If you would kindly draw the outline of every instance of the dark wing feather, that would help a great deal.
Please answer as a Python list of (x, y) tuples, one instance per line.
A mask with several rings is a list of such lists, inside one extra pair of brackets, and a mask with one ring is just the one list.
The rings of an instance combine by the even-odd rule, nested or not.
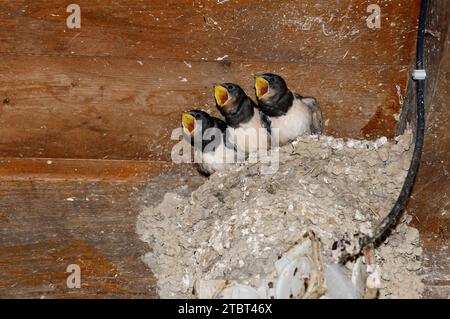
[(264, 128), (271, 134), (271, 121), (269, 117), (262, 112), (258, 110), (255, 111), (259, 111), (260, 118)]
[(301, 97), (301, 101), (311, 110), (312, 117), (312, 121), (310, 129), (311, 130), (311, 134), (318, 134), (318, 135), (322, 133), (323, 129), (322, 113), (318, 102), (315, 98), (311, 97)]
[(214, 126), (220, 129), (223, 133), (225, 132), (227, 128), (227, 124), (222, 120), (218, 118), (214, 117), (212, 117), (212, 118), (214, 122)]

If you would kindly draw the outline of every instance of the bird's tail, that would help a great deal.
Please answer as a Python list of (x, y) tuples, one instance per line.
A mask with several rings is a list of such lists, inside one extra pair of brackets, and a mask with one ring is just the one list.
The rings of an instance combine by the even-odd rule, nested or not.
[(312, 117), (311, 127), (310, 128), (311, 134), (314, 134), (318, 135), (322, 134), (323, 130), (322, 112), (321, 111), (320, 106), (318, 102), (315, 98), (311, 97), (302, 97), (301, 100), (311, 111)]

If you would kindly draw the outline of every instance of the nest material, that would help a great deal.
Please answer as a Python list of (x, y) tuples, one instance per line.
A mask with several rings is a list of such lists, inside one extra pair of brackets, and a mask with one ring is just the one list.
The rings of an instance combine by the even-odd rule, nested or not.
[[(324, 136), (319, 139), (308, 136), (301, 137), (295, 142), (280, 149), (279, 170), (273, 174), (261, 174), (268, 164), (249, 164), (225, 173), (215, 173), (202, 185), (189, 196), (182, 195), (176, 190), (166, 194), (159, 205), (144, 208), (139, 218), (137, 228), (142, 240), (148, 243), (152, 249), (144, 258), (158, 280), (159, 295), (164, 298), (197, 298), (195, 287), (201, 281), (219, 281), (233, 282), (253, 287), (260, 287), (266, 280), (275, 280), (275, 263), (290, 249), (300, 242), (306, 232), (313, 231), (321, 243), (321, 254), (324, 265), (332, 265), (331, 246), (334, 240), (339, 239), (345, 234), (350, 238), (357, 233), (368, 234), (388, 212), (397, 198), (408, 168), (411, 156), (411, 132), (407, 131), (398, 141), (388, 142), (385, 137), (373, 142), (350, 140), (346, 141)], [(421, 288), (420, 279), (416, 274), (417, 266), (408, 267), (419, 259), (421, 253), (417, 236), (406, 235), (416, 231), (402, 220), (395, 234), (404, 241), (388, 241), (376, 250), (377, 271), (387, 274), (408, 279), (408, 290), (394, 284), (394, 278), (380, 282), (382, 297), (419, 297)], [(347, 264), (348, 269), (354, 269), (354, 264)]]

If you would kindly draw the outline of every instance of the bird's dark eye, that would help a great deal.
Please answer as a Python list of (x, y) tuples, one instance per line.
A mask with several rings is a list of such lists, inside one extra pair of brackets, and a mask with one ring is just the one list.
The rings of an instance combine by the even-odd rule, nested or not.
[(269, 81), (269, 83), (274, 83), (274, 78), (270, 78)]

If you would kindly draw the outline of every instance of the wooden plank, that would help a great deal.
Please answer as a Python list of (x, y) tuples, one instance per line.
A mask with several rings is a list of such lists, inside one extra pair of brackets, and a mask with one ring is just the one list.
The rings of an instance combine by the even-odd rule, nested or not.
[(67, 1), (60, 0), (20, 1), (5, 2), (0, 9), (0, 18), (4, 27), (0, 29), (0, 53), (16, 55), (65, 55), (132, 57), (140, 59), (150, 57), (164, 60), (173, 59), (188, 61), (214, 60), (227, 54), (232, 61), (259, 62), (292, 61), (313, 63), (346, 64), (410, 64), (415, 41), (415, 30), (417, 22), (418, 0), (382, 0), (375, 2), (381, 7), (382, 27), (376, 30), (369, 30), (366, 23), (367, 7), (374, 2), (370, 0), (284, 1), (252, 0), (219, 2), (215, 0), (197, 1), (186, 0), (152, 1), (123, 0), (111, 2), (86, 0), (77, 1), (82, 10), (82, 27), (79, 31), (66, 28), (66, 11)]
[[(155, 282), (151, 272), (139, 258), (149, 249), (137, 237), (135, 226), (139, 205), (138, 192), (143, 189), (143, 184), (109, 183), (49, 182), (17, 182), (1, 182), (0, 187), (0, 237), (2, 238), (0, 250), (0, 298), (60, 298), (131, 298), (156, 297)], [(77, 264), (81, 267), (82, 289), (68, 289), (66, 283), (67, 276), (66, 267), (70, 264)]]
[(20, 180), (35, 181), (83, 181), (88, 182), (101, 181), (124, 182), (144, 182), (150, 178), (159, 175), (171, 167), (173, 163), (163, 162), (135, 161), (93, 160), (80, 159), (54, 159), (32, 158), (0, 158), (0, 181), (16, 181)]
[(448, 161), (450, 152), (450, 136), (448, 132), (448, 124), (450, 120), (450, 111), (448, 107), (448, 98), (450, 94), (450, 88), (448, 84), (450, 77), (450, 3), (446, 1), (431, 1), (429, 9), (429, 18), (427, 28), (439, 37), (427, 36), (426, 41), (426, 58), (425, 63), (428, 75), (426, 83), (426, 127), (424, 149), (417, 179), (407, 209), (416, 216), (413, 220), (415, 225), (420, 231), (421, 239), (424, 250), (423, 268), (422, 272), (426, 286), (425, 298), (448, 298), (450, 294), (450, 205), (450, 165)]
[(30, 1), (20, 0), (3, 3), (0, 11), (0, 157), (76, 158), (126, 160), (169, 160), (171, 130), (178, 126), (180, 112), (195, 107), (208, 107), (213, 104), (211, 84), (217, 81), (234, 81), (240, 83), (252, 95), (252, 74), (261, 70), (282, 73), (294, 89), (303, 94), (317, 96), (322, 104), (328, 125), (326, 133), (338, 136), (365, 137), (394, 136), (395, 116), (401, 108), (397, 91), (403, 96), (414, 49), (418, 0), (379, 1), (382, 11), (382, 28), (374, 30), (368, 29), (365, 20), (369, 0), (322, 1), (230, 1), (220, 4), (216, 1), (150, 1), (124, 0), (111, 2), (83, 0), (78, 2), (82, 9), (82, 29), (69, 31), (65, 24), (67, 3), (63, 1)]
[(3, 57), (3, 63), (0, 67), (0, 106), (0, 157), (84, 158), (95, 159), (170, 161), (170, 149), (175, 142), (170, 139), (172, 130), (179, 127), (180, 112), (198, 107), (215, 111), (211, 83), (223, 81), (234, 81), (240, 83), (253, 96), (253, 74), (262, 70), (282, 73), (293, 89), (302, 94), (316, 96), (321, 103), (327, 124), (326, 132), (337, 136), (372, 137), (381, 135), (394, 136), (395, 117), (400, 111), (400, 104), (396, 85), (404, 95), (410, 67), (366, 65), (356, 69), (351, 65), (341, 65), (339, 69), (321, 64), (273, 63), (195, 62), (189, 67), (182, 62), (144, 59), (141, 66), (136, 60), (104, 57)]
[[(183, 187), (188, 192), (200, 185), (205, 179), (196, 173), (192, 166), (180, 166), (171, 168), (165, 175), (146, 181), (129, 180), (125, 182), (99, 181), (95, 182), (50, 180), (34, 181), (1, 181), (0, 189), (0, 298), (157, 298), (155, 280), (151, 271), (140, 258), (152, 249), (139, 239), (136, 230), (137, 217), (144, 205), (160, 202), (165, 193), (177, 187)], [(66, 281), (69, 274), (65, 272), (68, 264), (78, 264), (81, 269), (81, 289), (67, 289)]]
[[(169, 132), (178, 125), (179, 112), (195, 107), (209, 108), (212, 103), (211, 82), (227, 80), (240, 82), (251, 93), (252, 73), (265, 70), (284, 74), (292, 87), (301, 93), (318, 96), (329, 122), (326, 131), (337, 136), (368, 137), (393, 134), (394, 116), (401, 109), (396, 84), (404, 96), (414, 49), (418, 0), (378, 1), (383, 11), (383, 27), (379, 30), (366, 30), (364, 24), (365, 8), (370, 1), (331, 1), (230, 1), (220, 6), (216, 1), (153, 1), (147, 3), (129, 0), (111, 2), (82, 0), (83, 28), (78, 31), (65, 29), (65, 1), (3, 1), (0, 11), (0, 156), (9, 157), (0, 160), (0, 297), (145, 298), (156, 297), (155, 282), (151, 272), (138, 258), (150, 249), (138, 240), (134, 229), (145, 181), (166, 168), (171, 144)], [(408, 206), (420, 231), (425, 253), (424, 271), (427, 288), (426, 297), (448, 297), (449, 287), (448, 268), (449, 198), (448, 158), (450, 144), (446, 125), (450, 120), (450, 113), (447, 107), (449, 70), (448, 1), (432, 1), (430, 9), (434, 14), (428, 29), (440, 32), (440, 40), (427, 39), (430, 67), (427, 96), (433, 104), (427, 103), (427, 133), (423, 160), (413, 195)], [(65, 285), (65, 268), (70, 262), (82, 265), (82, 290), (69, 290)], [(228, 55), (222, 62), (216, 59)]]

